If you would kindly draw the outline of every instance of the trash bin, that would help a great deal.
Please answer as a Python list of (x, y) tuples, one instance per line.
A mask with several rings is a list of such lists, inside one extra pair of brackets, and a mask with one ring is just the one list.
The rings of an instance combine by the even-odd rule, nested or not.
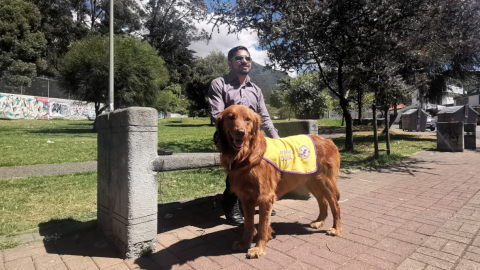
[(402, 114), (401, 119), (401, 126), (402, 130), (412, 131), (415, 130), (424, 132), (426, 129), (427, 113), (423, 110), (421, 110), (420, 121), (420, 130), (418, 130), (418, 109), (409, 109)]
[[(476, 120), (479, 115), (480, 114), (471, 107), (472, 106), (466, 105), (464, 106), (459, 106), (447, 107), (439, 112), (438, 114), (438, 118), (437, 122), (452, 122), (461, 121), (465, 124), (471, 124), (476, 123)], [(465, 109), (468, 108), (467, 110)]]

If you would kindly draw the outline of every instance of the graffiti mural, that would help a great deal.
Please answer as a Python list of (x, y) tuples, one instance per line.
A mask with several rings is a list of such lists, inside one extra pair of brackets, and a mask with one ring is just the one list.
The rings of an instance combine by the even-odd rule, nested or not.
[(9, 95), (0, 93), (0, 118), (7, 119), (46, 119), (51, 117), (73, 119), (88, 119), (92, 120), (95, 119), (95, 109), (94, 105), (95, 104), (71, 100), (57, 99), (50, 99), (42, 97), (27, 96), (21, 95)]
[(31, 96), (9, 95), (0, 94), (0, 118), (13, 119), (40, 119), (48, 117), (48, 102), (46, 103), (44, 98), (40, 98)]

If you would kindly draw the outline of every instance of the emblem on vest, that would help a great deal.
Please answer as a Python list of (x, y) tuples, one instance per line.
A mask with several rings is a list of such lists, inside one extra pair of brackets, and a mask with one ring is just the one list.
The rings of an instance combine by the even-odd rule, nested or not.
[(281, 161), (286, 161), (291, 160), (293, 159), (292, 154), (293, 156), (293, 150), (287, 150), (283, 151), (280, 151), (281, 157)]
[(307, 159), (310, 155), (310, 150), (306, 145), (302, 145), (299, 149), (299, 156), (303, 159)]

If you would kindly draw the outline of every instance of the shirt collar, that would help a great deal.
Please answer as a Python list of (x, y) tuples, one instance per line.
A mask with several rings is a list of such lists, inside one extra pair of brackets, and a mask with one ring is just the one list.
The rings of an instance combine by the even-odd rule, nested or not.
[[(238, 78), (236, 74), (232, 71), (231, 71), (226, 75), (225, 76), (225, 83), (229, 83), (235, 80), (239, 81), (238, 80)], [(250, 78), (247, 74), (247, 78), (245, 84), (251, 84)]]

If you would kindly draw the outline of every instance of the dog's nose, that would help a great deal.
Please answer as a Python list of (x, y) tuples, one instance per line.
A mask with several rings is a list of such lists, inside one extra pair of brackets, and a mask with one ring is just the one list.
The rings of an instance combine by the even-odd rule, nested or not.
[(235, 132), (237, 136), (244, 136), (245, 134), (245, 130), (243, 129), (237, 129)]

